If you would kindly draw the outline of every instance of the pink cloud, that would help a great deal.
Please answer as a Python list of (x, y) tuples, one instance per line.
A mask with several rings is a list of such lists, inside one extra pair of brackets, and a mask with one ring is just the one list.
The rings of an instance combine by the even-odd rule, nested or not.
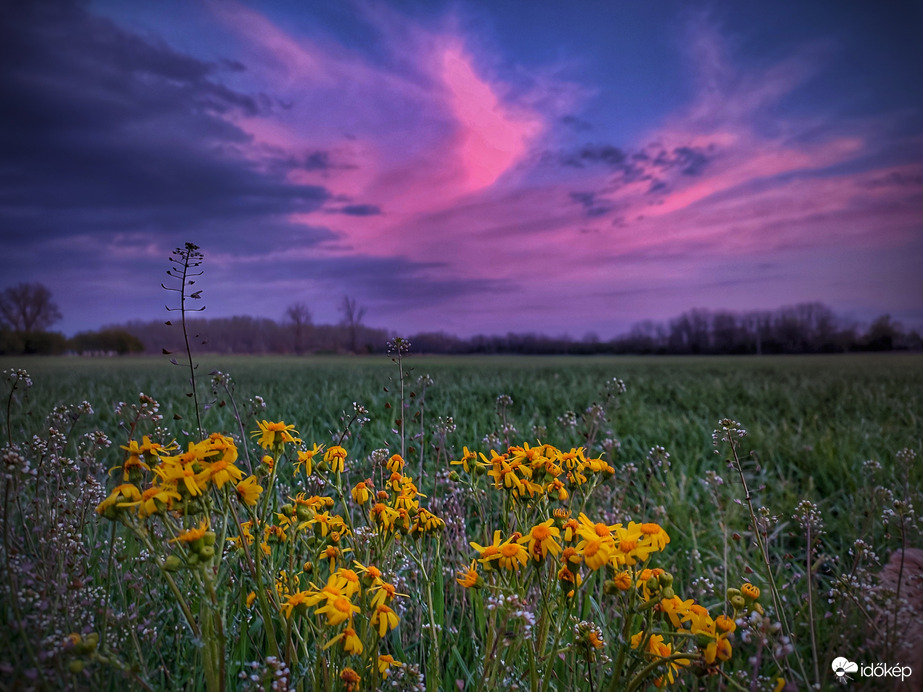
[(444, 51), (442, 57), (442, 79), (449, 92), (448, 104), (458, 125), (457, 146), (464, 172), (464, 187), (469, 191), (481, 189), (491, 185), (526, 154), (529, 141), (537, 135), (542, 126), (536, 116), (524, 115), (517, 117), (501, 102), (495, 88), (476, 74), (470, 59), (461, 48), (451, 47)]

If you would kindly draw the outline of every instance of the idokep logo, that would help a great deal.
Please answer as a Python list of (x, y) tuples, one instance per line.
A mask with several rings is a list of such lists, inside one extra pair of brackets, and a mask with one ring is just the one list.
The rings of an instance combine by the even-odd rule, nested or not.
[(844, 657), (837, 657), (832, 664), (832, 668), (834, 673), (838, 679), (844, 682), (848, 679), (851, 679), (848, 674), (857, 672), (859, 667), (857, 663), (850, 661)]
[(900, 679), (903, 683), (912, 673), (912, 667), (904, 665), (891, 665), (884, 663), (864, 664), (860, 665), (843, 657), (837, 657), (832, 663), (832, 669), (837, 679), (844, 684), (853, 678), (849, 675), (858, 673), (863, 678), (890, 678)]

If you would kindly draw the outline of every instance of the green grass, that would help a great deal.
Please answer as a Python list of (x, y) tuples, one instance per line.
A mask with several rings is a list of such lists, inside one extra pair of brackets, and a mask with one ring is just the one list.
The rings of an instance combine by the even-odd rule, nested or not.
[[(531, 424), (546, 424), (551, 442), (561, 445), (580, 441), (558, 429), (555, 419), (569, 408), (579, 413), (597, 399), (606, 379), (619, 376), (629, 387), (611, 427), (622, 443), (622, 459), (641, 459), (654, 444), (666, 446), (676, 466), (691, 477), (711, 465), (711, 433), (719, 417), (730, 417), (742, 422), (751, 434), (749, 444), (773, 476), (796, 492), (816, 491), (825, 496), (862, 482), (846, 475), (867, 457), (885, 461), (901, 447), (920, 448), (923, 425), (923, 356), (912, 354), (741, 358), (411, 357), (405, 361), (414, 376), (430, 374), (436, 382), (426, 392), (426, 418), (453, 415), (458, 428), (448, 441), (456, 447), (471, 446), (496, 427), (495, 398), (503, 392), (515, 400), (511, 412), (522, 439), (529, 439)], [(323, 441), (338, 428), (338, 415), (356, 400), (369, 408), (371, 421), (351, 452), (358, 455), (396, 442), (391, 430), (395, 412), (384, 405), (395, 400), (396, 367), (386, 358), (203, 357), (198, 370), (201, 399), (211, 370), (218, 369), (233, 376), (239, 401), (260, 394), (268, 405), (264, 416), (296, 423), (304, 438)], [(28, 395), (35, 416), (56, 404), (88, 399), (104, 425), (111, 421), (114, 404), (144, 391), (161, 401), (166, 421), (179, 414), (184, 425), (193, 418), (185, 368), (170, 365), (165, 358), (88, 359), (66, 358), (0, 359), (0, 368), (27, 367), (36, 384)], [(231, 428), (229, 409), (212, 408), (202, 421), (208, 428)]]

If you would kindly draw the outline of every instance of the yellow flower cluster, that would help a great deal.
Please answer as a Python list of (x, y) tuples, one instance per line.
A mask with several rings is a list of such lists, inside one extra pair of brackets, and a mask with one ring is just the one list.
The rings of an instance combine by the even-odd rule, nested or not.
[(404, 535), (419, 536), (441, 531), (445, 525), (443, 520), (420, 506), (418, 498), (423, 497), (411, 477), (404, 475), (405, 460), (398, 454), (394, 454), (386, 461), (386, 468), (392, 473), (385, 483), (385, 489), (375, 492), (371, 480), (362, 481), (352, 489), (352, 496), (360, 506), (370, 504), (369, 518), (373, 526), (380, 532), (386, 534), (397, 532)]
[[(281, 606), (283, 614), (290, 619), (295, 615), (310, 608), (323, 625), (340, 630), (325, 644), (324, 650), (339, 645), (346, 655), (361, 655), (365, 647), (357, 632), (355, 621), (356, 616), (366, 617), (369, 628), (362, 627), (357, 631), (374, 631), (380, 639), (399, 625), (399, 617), (391, 605), (396, 597), (407, 595), (398, 593), (394, 585), (384, 581), (381, 571), (373, 565), (366, 566), (354, 561), (354, 569), (340, 568), (330, 574), (326, 583), (322, 588), (311, 582), (310, 588), (287, 593)], [(402, 665), (390, 656), (386, 656), (387, 662), (380, 674), (386, 675), (389, 667)]]
[[(145, 435), (140, 444), (134, 440), (121, 448), (129, 452), (121, 468), (123, 482), (114, 488), (108, 497), (97, 506), (96, 513), (115, 520), (120, 510), (133, 507), (141, 518), (145, 518), (165, 510), (179, 510), (185, 500), (200, 498), (211, 486), (220, 490), (228, 483), (234, 485), (240, 500), (246, 504), (254, 504), (262, 490), (253, 475), (245, 479), (242, 470), (235, 465), (238, 457), (238, 450), (232, 438), (216, 433), (201, 441), (189, 444), (187, 451), (176, 454), (176, 445), (164, 446), (153, 442)], [(142, 491), (140, 486), (150, 474), (150, 485)]]
[(474, 453), (464, 447), (461, 459), (449, 463), (460, 467), (466, 474), (486, 471), (493, 481), (494, 488), (507, 491), (514, 500), (521, 501), (525, 498), (533, 499), (544, 496), (562, 502), (567, 501), (574, 488), (584, 485), (594, 475), (614, 475), (614, 468), (601, 458), (587, 458), (583, 448), (572, 448), (568, 451), (563, 451), (549, 444), (540, 444), (534, 447), (526, 443), (520, 446), (510, 446), (503, 455), (491, 449), (489, 458), (482, 453)]
[(617, 571), (647, 561), (651, 554), (662, 550), (670, 540), (665, 530), (656, 523), (639, 524), (632, 521), (626, 527), (620, 523), (611, 525), (593, 521), (583, 512), (576, 518), (566, 518), (566, 513), (557, 512), (556, 516), (533, 526), (524, 534), (516, 532), (504, 540), (500, 531), (494, 531), (492, 544), (484, 546), (472, 542), (471, 546), (478, 552), (477, 561), (488, 571), (496, 567), (514, 571), (527, 564), (530, 558), (537, 561), (560, 556), (563, 573), (558, 577), (574, 583), (579, 565), (584, 564), (592, 571), (608, 566)]

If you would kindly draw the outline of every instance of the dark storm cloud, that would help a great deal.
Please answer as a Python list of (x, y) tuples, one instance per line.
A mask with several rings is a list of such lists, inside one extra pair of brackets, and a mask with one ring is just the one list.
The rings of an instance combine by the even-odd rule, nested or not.
[(572, 201), (580, 204), (584, 209), (587, 216), (591, 218), (604, 215), (614, 209), (612, 205), (598, 199), (598, 194), (594, 192), (572, 192), (568, 194)]
[(601, 165), (616, 169), (623, 167), (626, 160), (626, 153), (621, 149), (611, 145), (593, 145), (587, 144), (575, 152), (563, 153), (560, 158), (560, 162), (566, 166), (581, 168), (591, 165)]
[(340, 213), (355, 216), (369, 216), (381, 214), (381, 210), (379, 206), (368, 204), (354, 204), (345, 206), (338, 210)]
[(675, 148), (670, 152), (661, 149), (653, 160), (653, 165), (662, 170), (678, 169), (684, 175), (699, 175), (709, 162), (706, 150), (700, 147), (693, 147), (683, 146)]
[(250, 136), (231, 121), (234, 116), (256, 116), (272, 107), (267, 96), (241, 93), (218, 82), (222, 74), (246, 69), (236, 61), (205, 62), (180, 53), (153, 39), (139, 37), (69, 1), (43, 0), (39, 2), (0, 2), (3, 18), (0, 27), (0, 234), (5, 244), (83, 235), (109, 237), (113, 233), (145, 233), (154, 243), (161, 234), (181, 233), (201, 244), (222, 241), (229, 244), (258, 231), (261, 245), (298, 239), (314, 242), (326, 235), (294, 228), (284, 219), (288, 214), (316, 210), (329, 196), (323, 187), (291, 184), (284, 176), (293, 167), (318, 168), (327, 161), (315, 151), (299, 162), (260, 161), (252, 156)]
[(622, 176), (627, 180), (648, 179), (651, 172), (665, 172), (675, 170), (684, 175), (699, 175), (712, 159), (715, 153), (713, 148), (682, 146), (668, 149), (655, 145), (650, 145), (636, 152), (627, 152), (623, 149), (609, 144), (586, 144), (578, 149), (554, 153), (545, 152), (541, 159), (564, 167), (577, 168), (604, 167)]
[[(435, 262), (420, 262), (401, 257), (377, 257), (365, 255), (355, 255), (347, 257), (331, 257), (311, 267), (311, 278), (322, 283), (346, 285), (350, 294), (379, 303), (404, 307), (435, 306), (469, 295), (489, 295), (500, 290), (510, 291), (516, 287), (512, 282), (457, 277), (452, 275), (447, 264)], [(304, 261), (281, 261), (273, 264), (273, 277), (281, 280), (296, 279), (305, 275)]]

